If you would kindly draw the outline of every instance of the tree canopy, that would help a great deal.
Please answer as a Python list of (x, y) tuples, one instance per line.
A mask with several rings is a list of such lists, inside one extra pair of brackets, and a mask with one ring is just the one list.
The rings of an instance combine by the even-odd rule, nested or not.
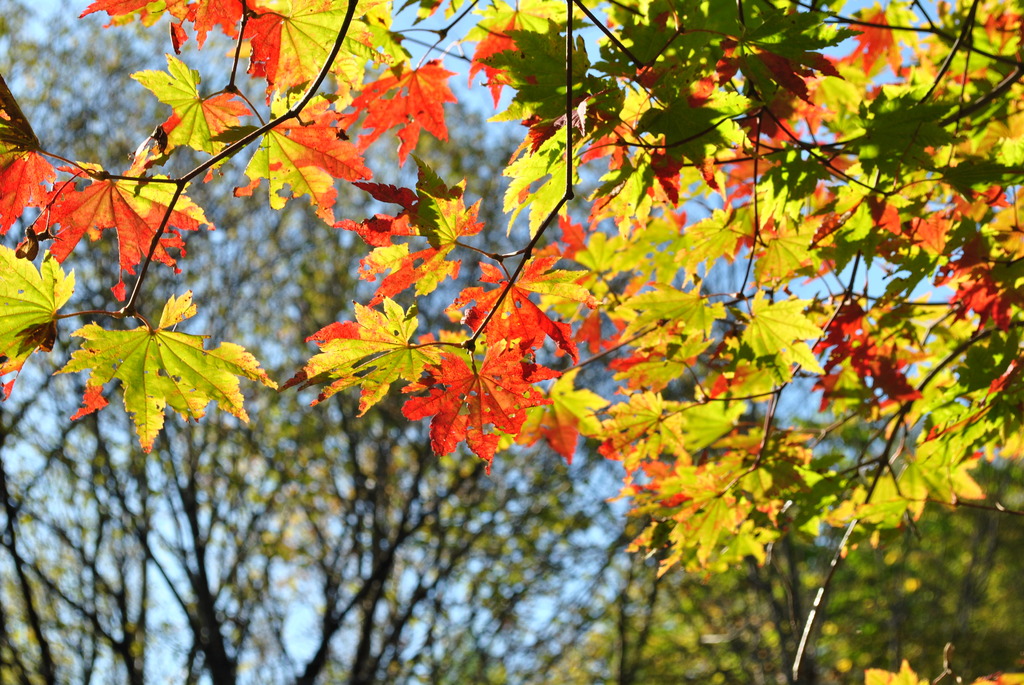
[[(212, 404), (243, 422), (264, 393), (316, 389), (314, 413), (340, 402), (360, 416), (382, 411), (427, 424), (425, 441), (438, 457), (468, 450), (489, 470), (496, 455), (542, 444), (569, 462), (579, 453), (619, 462), (626, 473), (621, 493), (642, 525), (631, 547), (657, 551), (662, 574), (675, 567), (708, 573), (769, 560), (786, 535), (834, 542), (833, 571), (851, 545), (883, 543), (922, 518), (927, 507), (988, 509), (1019, 517), (1022, 507), (987, 493), (976, 474), (983, 463), (1011, 469), (1022, 454), (1021, 292), (1024, 258), (1017, 194), (1024, 172), (1024, 129), (1021, 125), (1023, 9), (1017, 2), (886, 3), (661, 0), (595, 3), (553, 0), (392, 3), (375, 0), (97, 0), (82, 15), (104, 13), (117, 32), (136, 25), (169, 27), (169, 51), (159, 68), (138, 69), (116, 87), (145, 89), (162, 105), (155, 120), (131, 124), (119, 162), (53, 146), (58, 137), (26, 116), (18, 103), (19, 81), (0, 81), (0, 232), (18, 225), (17, 248), (0, 247), (0, 366), (7, 398), (26, 362), (85, 375), (76, 421), (90, 421), (117, 396), (130, 416), (140, 449), (149, 453), (170, 428), (166, 410), (199, 421)], [(260, 315), (283, 326), (303, 326), (309, 352), (286, 375), (272, 379), (267, 362), (233, 342), (200, 335), (240, 312), (209, 315), (173, 275), (215, 240), (211, 187), (240, 208), (262, 193), (275, 211), (308, 203), (319, 222), (302, 225), (308, 243), (364, 246), (350, 277), (330, 276), (363, 298), (338, 322), (269, 308)], [(499, 189), (473, 170), (451, 178), (422, 152), (431, 136), (452, 157), (469, 154), (451, 143), (450, 107), (459, 100), (493, 105), (490, 127), (522, 123), (521, 142), (501, 168)], [(213, 271), (317, 288), (298, 266), (269, 274), (270, 263), (217, 244)], [(813, 603), (795, 651), (794, 680), (823, 604)], [(897, 676), (869, 670), (867, 682), (917, 682), (909, 669)], [(337, 200), (342, 192), (363, 194), (365, 212)], [(66, 361), (44, 357), (71, 344)]]

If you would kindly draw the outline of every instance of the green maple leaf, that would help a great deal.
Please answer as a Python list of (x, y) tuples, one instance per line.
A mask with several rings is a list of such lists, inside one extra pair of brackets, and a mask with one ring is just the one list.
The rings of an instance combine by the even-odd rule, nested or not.
[(239, 117), (251, 114), (248, 107), (229, 93), (223, 93), (204, 99), (199, 93), (198, 87), (201, 81), (198, 71), (190, 69), (179, 59), (167, 54), (168, 72), (144, 71), (133, 74), (132, 78), (154, 93), (159, 100), (171, 106), (174, 113), (171, 119), (163, 125), (171, 145), (183, 145), (213, 154), (225, 144), (213, 139), (231, 127), (239, 125)]
[(440, 353), (437, 348), (409, 343), (418, 325), (415, 308), (407, 312), (389, 298), (383, 298), (384, 312), (355, 304), (356, 321), (331, 324), (307, 339), (317, 343), (321, 350), (283, 388), (297, 385), (301, 388), (330, 383), (312, 403), (316, 404), (343, 390), (361, 385), (360, 416), (382, 399), (392, 383), (400, 379), (417, 381), (427, 363), (436, 364), (440, 363)]
[[(50, 352), (56, 335), (55, 312), (68, 301), (74, 289), (74, 274), (66, 275), (52, 255), (46, 255), (38, 272), (31, 261), (17, 258), (14, 250), (0, 245), (0, 376), (19, 371), (28, 357), (39, 348)], [(14, 384), (13, 380), (3, 385), (3, 397), (8, 396)]]
[(703, 336), (709, 336), (714, 322), (725, 317), (725, 306), (721, 303), (709, 303), (697, 289), (685, 292), (663, 284), (654, 284), (654, 290), (642, 293), (628, 299), (623, 305), (638, 312), (636, 318), (632, 320), (626, 330), (625, 335), (630, 336), (646, 327), (664, 320), (669, 321), (680, 320), (685, 322), (685, 330), (688, 334), (700, 331)]
[(910, 163), (926, 168), (932, 168), (935, 164), (931, 150), (953, 142), (956, 138), (942, 126), (941, 119), (949, 113), (949, 107), (941, 103), (919, 102), (924, 93), (923, 87), (916, 88), (900, 85), (884, 85), (876, 98), (862, 105), (858, 122), (865, 133), (850, 145), (856, 152), (864, 170), (870, 173), (878, 172), (894, 178), (904, 166)]
[(806, 52), (834, 46), (847, 39), (855, 36), (858, 32), (848, 28), (839, 28), (834, 24), (826, 22), (828, 15), (820, 12), (790, 12), (775, 9), (765, 12), (763, 23), (744, 33), (742, 41), (762, 46), (766, 46), (774, 53), (798, 59)]
[(109, 331), (91, 323), (72, 334), (85, 340), (82, 346), (58, 373), (90, 371), (82, 406), (72, 419), (78, 419), (109, 404), (102, 394), (103, 385), (116, 378), (123, 384), (125, 409), (132, 415), (143, 450), (149, 452), (157, 435), (163, 426), (165, 409), (168, 405), (186, 419), (201, 419), (210, 402), (217, 402), (221, 408), (247, 422), (237, 376), (244, 376), (272, 388), (278, 387), (259, 366), (258, 361), (242, 347), (231, 343), (223, 343), (215, 349), (205, 351), (203, 341), (207, 336), (191, 335), (168, 330), (196, 313), (190, 290), (180, 297), (173, 297), (166, 303), (157, 329), (142, 327), (128, 331)]
[[(534, 153), (527, 152), (506, 167), (502, 173), (511, 179), (504, 197), (504, 211), (511, 214), (509, 222), (510, 227), (522, 210), (529, 206), (529, 223), (531, 236), (536, 234), (544, 220), (558, 204), (565, 192), (565, 177), (566, 169), (564, 149), (564, 138), (556, 136), (549, 139)], [(577, 180), (574, 168), (573, 173), (574, 184)]]
[(781, 363), (788, 365), (794, 363), (801, 365), (805, 370), (817, 373), (824, 373), (805, 340), (820, 338), (821, 330), (803, 313), (808, 301), (796, 299), (773, 303), (767, 300), (762, 293), (758, 293), (752, 304), (753, 319), (743, 335), (743, 342), (747, 344), (757, 358), (766, 357), (778, 358)]
[[(496, 116), (493, 120), (522, 120), (534, 115), (546, 120), (553, 120), (564, 114), (566, 78), (564, 32), (561, 24), (549, 19), (545, 25), (534, 30), (513, 30), (508, 32), (518, 50), (509, 50), (497, 53), (482, 61), (486, 65), (501, 71), (503, 80), (517, 90), (506, 112)], [(578, 37), (573, 52), (573, 66), (572, 82), (579, 92), (597, 92), (600, 88), (590, 88), (595, 83), (587, 76), (590, 63), (583, 40)]]
[(431, 246), (447, 254), (453, 248), (461, 237), (479, 234), (484, 225), (477, 219), (480, 206), (480, 201), (466, 208), (464, 194), (466, 181), (450, 187), (422, 160), (414, 155), (419, 171), (419, 179), (417, 183), (417, 197), (419, 201), (415, 210), (415, 223), (420, 235), (426, 236)]

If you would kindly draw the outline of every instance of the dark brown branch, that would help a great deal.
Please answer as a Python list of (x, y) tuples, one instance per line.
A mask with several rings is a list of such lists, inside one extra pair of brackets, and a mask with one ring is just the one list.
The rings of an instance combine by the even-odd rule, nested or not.
[(27, 561), (21, 556), (18, 546), (17, 520), (19, 512), (8, 486), (6, 467), (0, 454), (0, 499), (2, 499), (6, 521), (5, 531), (0, 539), (0, 544), (7, 549), (10, 554), (25, 608), (30, 629), (38, 645), (40, 656), (40, 675), (47, 685), (57, 685), (56, 670), (48, 639), (45, 635), (27, 571)]

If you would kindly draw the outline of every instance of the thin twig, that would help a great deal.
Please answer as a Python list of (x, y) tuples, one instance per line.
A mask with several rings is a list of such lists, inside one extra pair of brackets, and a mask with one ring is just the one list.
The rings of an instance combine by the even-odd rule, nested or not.
[(475, 349), (476, 342), (499, 309), (520, 276), (541, 237), (569, 200), (574, 198), (572, 157), (573, 137), (573, 124), (572, 120), (573, 102), (573, 49), (572, 40), (573, 0), (566, 0), (568, 13), (566, 39), (566, 76), (565, 119), (566, 142), (565, 161), (566, 172), (565, 181), (565, 189), (562, 197), (545, 218), (523, 251), (521, 260), (485, 317), (475, 331), (463, 344), (464, 348), (471, 351)]
[[(605, 24), (601, 21), (583, 4), (581, 0), (574, 0), (575, 4), (579, 7), (595, 26), (599, 28), (618, 50), (628, 57), (637, 69), (642, 69), (648, 65), (637, 58), (610, 30)], [(569, 4), (569, 23), (571, 28), (572, 18), (572, 1)]]

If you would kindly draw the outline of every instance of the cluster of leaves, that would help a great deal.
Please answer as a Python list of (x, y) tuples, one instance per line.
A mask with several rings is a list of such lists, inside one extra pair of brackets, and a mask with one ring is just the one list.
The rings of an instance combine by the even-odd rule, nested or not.
[[(933, 680), (919, 677), (905, 660), (898, 672), (892, 672), (879, 669), (868, 669), (865, 674), (865, 685), (926, 685), (939, 682), (946, 676), (951, 676), (951, 681), (964, 682), (961, 678), (957, 677), (947, 664), (942, 674)], [(1024, 682), (1024, 674), (993, 674), (993, 675), (972, 680), (971, 685), (1018, 685)]]
[[(0, 372), (16, 374), (32, 351), (50, 349), (59, 319), (76, 315), (139, 326), (108, 332), (92, 322), (74, 334), (86, 341), (62, 370), (91, 372), (81, 416), (104, 406), (104, 384), (117, 377), (145, 450), (153, 446), (167, 403), (186, 418), (199, 418), (211, 400), (244, 419), (236, 375), (274, 386), (245, 351), (227, 343), (207, 352), (200, 338), (170, 330), (193, 311), (189, 296), (170, 298), (156, 327), (141, 314), (140, 286), (154, 260), (175, 269), (187, 234), (210, 224), (186, 193), (193, 181), (211, 182), (225, 161), (258, 142), (236, 195), (249, 195), (266, 179), (272, 207), (305, 195), (325, 224), (356, 233), (369, 246), (359, 272), (377, 291), (352, 321), (334, 323), (309, 336), (320, 351), (283, 386), (322, 387), (317, 401), (359, 387), (363, 413), (399, 383), (407, 419), (428, 419), (434, 452), (449, 455), (463, 442), (488, 464), (500, 447), (543, 441), (570, 460), (582, 434), (626, 468), (625, 494), (650, 522), (635, 544), (666, 549), (664, 564), (715, 570), (749, 557), (762, 561), (782, 530), (797, 529), (813, 537), (826, 525), (874, 536), (919, 515), (928, 501), (952, 506), (986, 497), (969, 473), (979, 458), (1019, 458), (1024, 381), (1019, 358), (1024, 248), (1017, 195), (1024, 155), (1020, 113), (1024, 11), (1017, 3), (975, 0), (955, 6), (900, 0), (842, 15), (839, 1), (787, 4), (652, 0), (595, 5), (573, 0), (451, 2), (438, 41), (476, 14), (460, 40), (475, 45), (468, 76), (484, 75), (501, 121), (522, 121), (525, 140), (504, 169), (509, 234), (524, 246), (511, 254), (493, 251), (465, 182), (449, 185), (419, 160), (415, 189), (376, 183), (361, 154), (394, 130), (398, 165), (406, 164), (422, 131), (445, 140), (450, 71), (429, 52), (415, 63), (383, 0), (97, 0), (85, 12), (106, 11), (113, 23), (170, 21), (174, 52), (219, 30), (238, 42), (226, 87), (203, 95), (199, 73), (169, 54), (167, 70), (134, 76), (172, 111), (120, 174), (63, 158), (43, 146), (5, 84), (0, 83), (0, 231), (34, 212), (19, 251), (3, 250)], [(119, 252), (116, 310), (60, 313), (74, 283), (58, 265), (113, 229)], [(351, 182), (394, 210), (361, 220), (334, 216), (336, 182)], [(419, 333), (418, 299), (449, 294), (456, 282), (449, 329)], [(872, 427), (873, 437), (856, 453), (831, 438), (854, 419)], [(184, 174), (157, 175), (179, 148), (191, 148), (199, 161)], [(242, 54), (249, 55), (248, 76), (267, 104), (258, 107), (236, 82)], [(481, 261), (475, 284), (465, 285), (459, 262), (469, 253)], [(582, 388), (580, 367), (607, 369), (602, 382)], [(53, 240), (39, 272), (24, 262)], [(422, 0), (418, 20), (440, 13), (441, 3)], [(794, 394), (804, 409), (783, 409)], [(122, 274), (136, 277), (129, 293)]]

